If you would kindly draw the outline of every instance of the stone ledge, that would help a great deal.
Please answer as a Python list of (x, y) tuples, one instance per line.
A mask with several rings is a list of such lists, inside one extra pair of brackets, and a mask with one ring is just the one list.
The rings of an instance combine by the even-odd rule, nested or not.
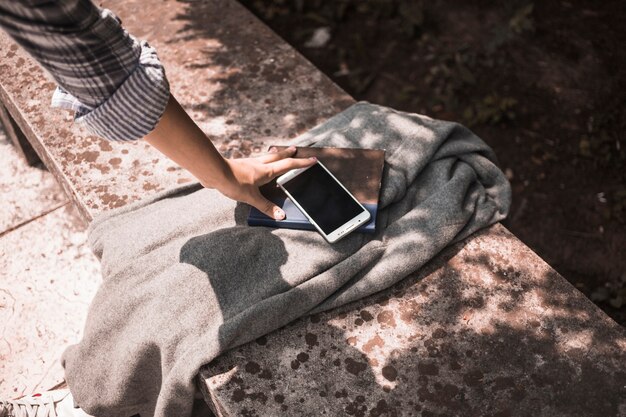
[(626, 331), (613, 321), (502, 226), (496, 225), (443, 252), (419, 274), (411, 276), (391, 289), (337, 310), (301, 319), (265, 337), (226, 353), (201, 371), (200, 384), (207, 399), (218, 416), (288, 416), (351, 415), (358, 416), (463, 415), (626, 416)]
[[(309, 129), (352, 104), (355, 101), (235, 0), (215, 0), (199, 2), (179, 2), (171, 0), (155, 2), (147, 9), (145, 0), (107, 0), (101, 4), (118, 14), (127, 30), (138, 38), (147, 40), (156, 47), (163, 62), (175, 96), (192, 117), (226, 156), (253, 155), (263, 150), (270, 143), (280, 144)], [(55, 84), (36, 62), (12, 41), (6, 33), (0, 32), (0, 99), (43, 161), (78, 207), (83, 218), (88, 221), (101, 211), (111, 209), (193, 180), (191, 176), (141, 140), (133, 144), (112, 143), (89, 135), (72, 125), (70, 113), (48, 107)]]
[[(201, 383), (208, 401), (219, 415), (428, 415), (435, 412), (457, 415), (626, 415), (625, 332), (499, 224), (440, 255), (428, 268), (388, 291), (338, 310), (304, 319), (224, 355), (202, 371)], [(120, 15), (128, 31), (156, 46), (167, 70), (174, 94), (226, 156), (255, 154), (270, 142), (281, 143), (354, 103), (351, 98), (234, 0), (195, 2), (162, 1), (147, 9), (144, 0), (112, 0), (102, 3)], [(32, 145), (87, 220), (100, 212), (191, 181), (191, 177), (144, 143), (115, 144), (90, 136), (71, 125), (70, 115), (48, 108), (54, 85), (37, 64), (0, 31), (0, 98)]]

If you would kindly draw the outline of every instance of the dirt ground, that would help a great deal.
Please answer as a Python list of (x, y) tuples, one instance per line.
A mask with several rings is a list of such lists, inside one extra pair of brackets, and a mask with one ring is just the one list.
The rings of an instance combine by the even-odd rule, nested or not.
[(626, 71), (626, 3), (621, 0), (594, 1), (578, 0), (549, 2), (466, 0), (431, 1), (387, 0), (339, 0), (334, 2), (293, 0), (241, 0), (251, 10), (355, 98), (466, 124), (495, 149), (503, 169), (512, 182), (514, 202), (505, 226), (622, 325), (626, 325)]

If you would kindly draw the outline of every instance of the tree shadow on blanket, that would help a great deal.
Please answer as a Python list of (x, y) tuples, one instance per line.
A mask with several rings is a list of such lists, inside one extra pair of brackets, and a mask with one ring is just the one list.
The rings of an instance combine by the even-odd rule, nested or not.
[[(622, 363), (626, 354), (621, 346), (625, 333), (550, 268), (537, 269), (537, 258), (528, 250), (517, 251), (510, 256), (502, 256), (519, 247), (519, 242), (501, 227), (493, 227), (446, 249), (420, 270), (390, 288), (342, 307), (299, 319), (282, 328), (221, 356), (206, 367), (204, 376), (213, 377), (211, 391), (233, 415), (272, 415), (312, 417), (321, 415), (388, 416), (434, 416), (453, 415), (476, 416), (570, 415), (605, 416), (622, 415), (624, 370), (614, 364)], [(563, 335), (576, 345), (569, 346), (560, 340)], [(495, 240), (500, 240), (500, 246), (492, 246)], [(545, 308), (535, 308), (538, 302)]]
[(367, 238), (362, 235), (349, 236), (336, 245), (328, 245), (320, 249), (321, 236), (314, 232), (295, 231), (262, 227), (248, 227), (246, 221), (250, 206), (238, 203), (233, 213), (236, 226), (223, 228), (191, 238), (181, 247), (179, 258), (181, 263), (192, 265), (207, 276), (209, 293), (204, 297), (215, 304), (206, 306), (212, 310), (214, 319), (211, 323), (219, 342), (219, 352), (252, 340), (303, 315), (324, 299), (319, 297), (338, 283), (327, 279), (325, 289), (302, 288), (311, 285), (311, 280), (318, 277), (357, 250)]
[[(223, 320), (237, 315), (244, 309), (274, 293), (287, 291), (292, 288), (282, 277), (280, 267), (287, 262), (288, 255), (282, 240), (275, 236), (270, 228), (261, 228), (249, 229), (250, 233), (245, 230), (245, 217), (250, 208), (240, 203), (235, 210), (236, 227), (226, 228), (191, 238), (182, 247), (180, 253), (180, 262), (192, 265), (205, 273), (218, 303)], [(255, 278), (261, 275), (265, 278), (261, 281)]]

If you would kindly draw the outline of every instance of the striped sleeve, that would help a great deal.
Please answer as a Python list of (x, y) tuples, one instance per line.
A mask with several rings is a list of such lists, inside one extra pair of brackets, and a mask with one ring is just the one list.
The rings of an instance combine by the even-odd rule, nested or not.
[(75, 110), (75, 121), (94, 134), (110, 140), (121, 141), (135, 140), (143, 137), (155, 128), (169, 100), (169, 85), (163, 66), (159, 60), (155, 49), (129, 35), (122, 27), (118, 18), (109, 10), (99, 9), (88, 0), (26, 0), (22, 1), (0, 0), (0, 25), (52, 75), (59, 85), (52, 98), (52, 106)]

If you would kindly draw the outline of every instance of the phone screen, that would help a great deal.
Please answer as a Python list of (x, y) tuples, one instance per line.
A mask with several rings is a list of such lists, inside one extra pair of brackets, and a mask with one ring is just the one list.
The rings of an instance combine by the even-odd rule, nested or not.
[(317, 163), (310, 168), (282, 185), (326, 234), (330, 234), (338, 228), (364, 211), (356, 202), (327, 171)]

